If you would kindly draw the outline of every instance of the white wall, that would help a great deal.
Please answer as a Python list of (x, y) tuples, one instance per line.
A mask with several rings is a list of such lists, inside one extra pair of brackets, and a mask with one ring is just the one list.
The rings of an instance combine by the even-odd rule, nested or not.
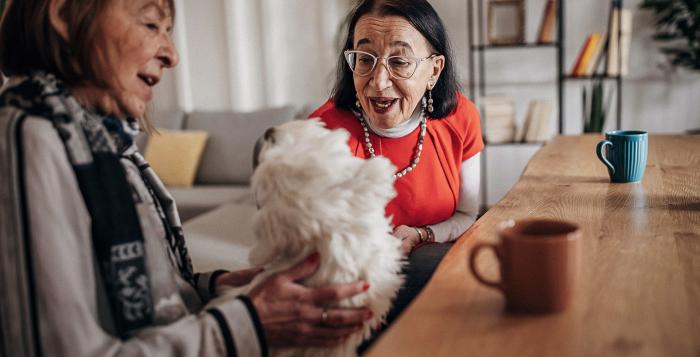
[[(177, 98), (179, 92), (186, 92), (191, 100), (190, 110), (237, 110), (248, 111), (270, 106), (320, 104), (327, 98), (331, 88), (337, 55), (336, 44), (336, 33), (342, 19), (348, 11), (350, 0), (206, 0), (190, 1), (180, 0), (175, 31), (176, 42), (182, 57), (187, 56), (187, 63), (181, 63), (181, 70), (176, 72), (175, 77), (187, 76), (188, 88), (178, 88), (179, 80), (164, 81), (157, 89), (154, 110), (172, 109), (183, 106)], [(185, 34), (180, 33), (183, 24)]]
[[(184, 67), (174, 75), (166, 76), (156, 92), (155, 110), (181, 107), (198, 110), (251, 110), (271, 105), (294, 104), (299, 107), (319, 104), (327, 98), (332, 85), (337, 53), (335, 36), (341, 20), (349, 8), (350, 0), (179, 0), (178, 22), (185, 25), (185, 33), (178, 45), (187, 59)], [(664, 57), (651, 39), (654, 30), (652, 13), (636, 10), (640, 0), (627, 0), (624, 6), (634, 10), (634, 15), (629, 74), (623, 81), (623, 127), (647, 130), (651, 132), (680, 132), (700, 125), (700, 74), (681, 70), (669, 70)], [(500, 50), (487, 53), (488, 93), (509, 93), (515, 96), (518, 120), (523, 119), (529, 99), (549, 98), (556, 104), (556, 51), (551, 49)], [(570, 68), (585, 38), (590, 32), (606, 30), (609, 5), (609, 0), (566, 0), (566, 17), (565, 70)], [(488, 204), (494, 204), (517, 179), (533, 150), (515, 147), (493, 149), (488, 155)], [(468, 91), (467, 0), (433, 0), (432, 3), (445, 22), (452, 41), (465, 93)], [(578, 133), (581, 129), (581, 81), (569, 81), (565, 88), (565, 133)], [(532, 41), (536, 35), (545, 0), (527, 0), (526, 39)], [(497, 162), (504, 162), (514, 157), (518, 158), (518, 164), (493, 166)], [(189, 106), (183, 104), (183, 92), (190, 100)], [(608, 128), (612, 128), (615, 120), (608, 120)]]

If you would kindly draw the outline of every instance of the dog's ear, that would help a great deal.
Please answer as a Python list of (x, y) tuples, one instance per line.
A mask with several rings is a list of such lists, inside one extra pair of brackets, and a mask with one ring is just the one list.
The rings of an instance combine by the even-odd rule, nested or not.
[(273, 144), (275, 143), (274, 133), (276, 128), (270, 126), (264, 133), (256, 142), (254, 147), (253, 158), (253, 171), (257, 168), (260, 162), (263, 147), (266, 142)]
[(292, 165), (276, 158), (272, 158), (261, 163), (251, 177), (251, 189), (257, 205), (259, 209), (266, 204), (268, 200), (273, 198), (281, 192), (288, 189), (287, 187), (297, 185), (297, 181), (304, 179), (303, 175), (298, 173), (298, 170)]
[(302, 222), (309, 221), (308, 217), (300, 217), (298, 208), (286, 205), (280, 202), (272, 202), (272, 203), (260, 209), (255, 215), (253, 222), (253, 229), (258, 240), (250, 254), (249, 259), (251, 264), (256, 265), (264, 265), (269, 263), (281, 256), (295, 256), (301, 253), (306, 245), (310, 242), (307, 238), (311, 235), (308, 231), (304, 229)]
[(249, 257), (250, 263), (256, 266), (262, 266), (268, 264), (281, 254), (286, 245), (284, 241), (286, 236), (279, 233), (279, 228), (275, 222), (275, 218), (269, 209), (261, 208), (255, 215), (253, 225), (254, 230), (257, 241), (251, 252)]

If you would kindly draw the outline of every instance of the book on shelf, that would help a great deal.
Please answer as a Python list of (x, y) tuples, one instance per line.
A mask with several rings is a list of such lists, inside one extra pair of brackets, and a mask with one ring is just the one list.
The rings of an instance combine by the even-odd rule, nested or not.
[(486, 96), (481, 98), (482, 109), (485, 122), (484, 134), (485, 138), (488, 143), (497, 143), (512, 142), (514, 138), (516, 128), (515, 121), (515, 108), (513, 99), (511, 97), (502, 95), (495, 95), (493, 96)]
[(632, 12), (628, 9), (620, 8), (618, 1), (613, 3), (612, 8), (610, 13), (608, 49), (607, 54), (606, 72), (609, 76), (626, 75), (628, 71), (629, 53), (631, 39), (632, 23)]
[(605, 55), (605, 51), (608, 39), (605, 34), (601, 34), (600, 40), (597, 43), (593, 50), (588, 64), (584, 70), (582, 67), (577, 75), (582, 76), (591, 76), (595, 74), (600, 66), (601, 62)]
[(598, 74), (606, 75), (607, 67), (607, 57), (609, 45), (609, 35), (606, 34), (601, 48), (600, 47), (600, 52), (597, 57), (593, 66), (592, 71), (589, 75), (600, 75)]
[(603, 34), (601, 33), (595, 32), (590, 34), (584, 42), (584, 44), (581, 49), (574, 65), (572, 68), (571, 73), (574, 76), (582, 76), (586, 75), (589, 65), (591, 61), (595, 61), (593, 58), (594, 52), (600, 47), (603, 40)]
[(627, 9), (621, 9), (620, 24), (620, 75), (628, 75), (629, 57), (631, 41), (633, 20), (631, 10)]
[(532, 100), (529, 104), (527, 113), (522, 127), (519, 133), (519, 137), (515, 140), (525, 142), (542, 142), (550, 140), (553, 134), (552, 121), (552, 102), (549, 100)]
[(551, 43), (555, 42), (555, 34), (557, 15), (557, 4), (556, 0), (548, 0), (545, 5), (544, 11), (542, 17), (538, 33), (537, 40), (538, 43)]
[(591, 42), (592, 37), (593, 36), (589, 35), (584, 42), (582, 47), (577, 56), (573, 66), (572, 67), (570, 73), (574, 76), (577, 70), (577, 69), (580, 65), (584, 54), (587, 47), (588, 47), (590, 40)]

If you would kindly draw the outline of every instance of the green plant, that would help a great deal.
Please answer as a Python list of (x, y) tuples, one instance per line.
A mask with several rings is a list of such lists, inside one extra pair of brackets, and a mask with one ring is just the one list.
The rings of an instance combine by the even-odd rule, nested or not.
[(672, 65), (685, 67), (693, 70), (700, 71), (700, 0), (643, 0), (640, 4), (641, 9), (651, 9), (655, 12), (657, 30), (654, 39), (669, 44), (661, 48), (662, 52), (668, 56)]
[[(604, 85), (604, 80), (600, 78), (596, 78), (591, 83), (591, 88), (583, 87), (582, 96), (583, 120), (583, 126), (584, 132), (591, 133), (602, 132), (608, 112), (609, 106), (611, 100), (610, 96), (612, 92), (607, 88), (608, 98), (604, 98), (605, 96), (606, 89)], [(590, 99), (588, 94), (590, 91)]]

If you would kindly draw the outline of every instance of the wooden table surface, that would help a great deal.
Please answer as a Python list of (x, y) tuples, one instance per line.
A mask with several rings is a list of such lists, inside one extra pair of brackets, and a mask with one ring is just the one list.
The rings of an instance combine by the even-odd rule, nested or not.
[[(593, 153), (601, 135), (559, 136), (544, 147), (532, 158), (520, 180), (504, 198), (475, 223), (455, 244), (445, 257), (432, 279), (413, 303), (372, 348), (366, 356), (627, 356), (700, 356), (700, 136), (650, 135), (647, 168), (641, 183), (611, 184), (604, 166)], [(526, 217), (560, 218), (580, 223), (583, 233), (582, 272), (573, 302), (564, 312), (551, 315), (515, 315), (504, 312), (504, 300), (501, 294), (478, 283), (468, 270), (468, 254), (477, 241), (496, 241), (496, 227), (504, 219)], [(485, 251), (477, 261), (484, 275), (498, 277), (496, 257)]]

